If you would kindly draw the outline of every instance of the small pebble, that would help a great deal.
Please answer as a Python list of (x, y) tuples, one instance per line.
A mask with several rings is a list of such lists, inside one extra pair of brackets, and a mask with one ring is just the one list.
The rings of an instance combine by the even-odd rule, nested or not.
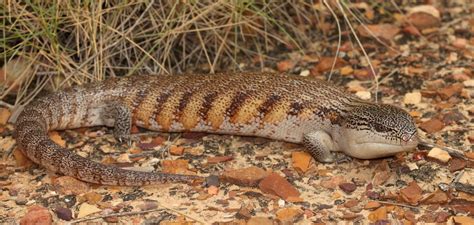
[(66, 221), (70, 221), (73, 217), (72, 216), (72, 212), (69, 208), (59, 207), (54, 210), (55, 214), (56, 212), (57, 217), (61, 219)]

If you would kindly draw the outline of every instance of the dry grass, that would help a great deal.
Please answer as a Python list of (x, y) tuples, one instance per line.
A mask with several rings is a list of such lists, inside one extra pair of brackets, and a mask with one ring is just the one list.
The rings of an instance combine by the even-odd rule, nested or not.
[[(310, 4), (286, 1), (148, 1), (141, 0), (133, 2), (123, 1), (88, 1), (80, 3), (74, 3), (70, 1), (25, 1), (6, 1), (0, 10), (3, 18), (1, 47), (3, 64), (14, 58), (21, 57), (32, 64), (35, 75), (25, 77), (28, 81), (21, 81), (30, 84), (35, 77), (36, 86), (47, 83), (53, 90), (66, 84), (80, 83), (103, 79), (106, 74), (113, 76), (141, 73), (180, 73), (189, 68), (200, 68), (211, 73), (225, 68), (238, 69), (238, 57), (263, 57), (280, 46), (290, 46), (297, 49), (309, 40), (304, 30), (298, 28), (293, 24), (310, 24), (315, 20), (307, 15), (316, 15)], [(6, 91), (0, 96), (5, 97)]]
[[(21, 66), (12, 66), (28, 68), (10, 77), (0, 74), (0, 99), (2, 104), (7, 106), (22, 105), (29, 101), (43, 89), (56, 90), (62, 87), (103, 79), (107, 76), (116, 76), (146, 73), (180, 73), (191, 71), (208, 72), (212, 73), (223, 70), (241, 70), (240, 62), (256, 61), (261, 68), (279, 59), (272, 57), (283, 50), (320, 53), (321, 48), (314, 49), (314, 42), (325, 38), (329, 35), (341, 35), (341, 30), (350, 30), (350, 21), (362, 24), (366, 22), (361, 13), (344, 3), (340, 5), (338, 0), (331, 0), (325, 5), (334, 9), (328, 10), (322, 2), (277, 0), (273, 1), (232, 0), (228, 1), (149, 1), (143, 0), (129, 1), (26, 1), (10, 0), (0, 5), (2, 36), (0, 42), (1, 66), (18, 59)], [(333, 30), (321, 29), (320, 22), (334, 25)], [(325, 51), (321, 54), (334, 56), (338, 53)], [(12, 92), (17, 98), (6, 100)], [(338, 21), (336, 30), (335, 23), (330, 21)]]

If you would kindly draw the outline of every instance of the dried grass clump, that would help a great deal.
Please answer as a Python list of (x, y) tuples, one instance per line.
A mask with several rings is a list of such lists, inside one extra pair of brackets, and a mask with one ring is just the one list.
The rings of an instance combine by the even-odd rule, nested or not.
[[(103, 79), (106, 74), (114, 76), (142, 73), (179, 73), (191, 68), (200, 68), (205, 71), (214, 72), (219, 70), (237, 68), (241, 57), (246, 58), (263, 57), (282, 46), (297, 49), (307, 44), (309, 39), (308, 35), (315, 32), (317, 18), (311, 3), (300, 1), (237, 1), (167, 1), (163, 0), (153, 1), (139, 0), (135, 1), (24, 1), (12, 0), (0, 5), (0, 11), (3, 18), (1, 48), (2, 66), (15, 59), (30, 72), (11, 76), (3, 75), (0, 96), (2, 100), (10, 93), (15, 92), (21, 100), (30, 99), (42, 88), (56, 89), (65, 85), (78, 84)], [(299, 27), (294, 24), (305, 25)]]

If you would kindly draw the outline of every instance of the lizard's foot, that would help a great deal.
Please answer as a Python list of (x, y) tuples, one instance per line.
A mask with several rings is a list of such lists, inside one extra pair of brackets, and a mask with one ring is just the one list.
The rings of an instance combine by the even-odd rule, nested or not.
[(117, 140), (121, 143), (122, 143), (126, 142), (130, 147), (133, 139), (131, 134), (132, 122), (132, 116), (130, 110), (126, 105), (118, 103), (114, 103), (111, 108), (111, 113), (115, 122), (114, 123), (114, 129), (113, 134), (116, 140)]
[(138, 141), (139, 139), (139, 138), (132, 135), (115, 135), (114, 133), (114, 138), (120, 143), (125, 143), (129, 146), (128, 147), (132, 146), (132, 143)]
[(344, 154), (339, 154), (335, 160), (335, 163), (338, 164), (348, 163), (352, 161), (352, 157), (348, 156)]
[(303, 138), (303, 145), (307, 148), (308, 152), (312, 155), (313, 158), (320, 162), (325, 163), (331, 163), (337, 160), (333, 155), (334, 147), (333, 141), (329, 134), (323, 131), (316, 131), (311, 133), (305, 134)]

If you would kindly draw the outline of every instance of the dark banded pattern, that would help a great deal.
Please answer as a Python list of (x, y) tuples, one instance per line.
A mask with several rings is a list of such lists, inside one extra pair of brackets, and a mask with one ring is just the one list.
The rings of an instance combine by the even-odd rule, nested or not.
[(416, 135), (416, 129), (409, 115), (399, 108), (365, 102), (326, 82), (295, 76), (284, 76), (262, 73), (239, 73), (241, 74), (174, 76), (137, 76), (122, 78), (113, 78), (101, 83), (63, 91), (40, 98), (27, 106), (17, 119), (15, 134), (19, 146), (29, 158), (49, 169), (89, 182), (102, 184), (135, 186), (172, 181), (181, 181), (185, 182), (198, 178), (197, 176), (131, 171), (90, 161), (52, 142), (48, 136), (48, 131), (57, 128), (66, 129), (114, 124), (105, 124), (120, 121), (129, 121), (130, 118), (106, 118), (111, 115), (110, 109), (118, 104), (137, 125), (151, 130), (176, 132), (185, 131), (195, 131), (215, 133), (258, 136), (291, 142), (301, 143), (304, 135), (317, 129), (322, 130), (342, 129), (351, 130), (368, 130), (371, 134), (384, 135), (387, 143), (400, 140), (408, 134)]

